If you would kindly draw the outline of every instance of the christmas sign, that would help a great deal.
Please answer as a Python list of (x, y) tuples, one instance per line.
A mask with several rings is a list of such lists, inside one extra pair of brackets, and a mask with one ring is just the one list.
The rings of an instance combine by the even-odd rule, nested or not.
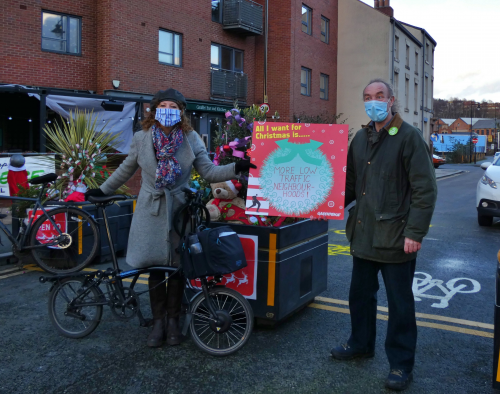
[[(247, 263), (247, 267), (232, 273), (224, 275), (220, 284), (237, 291), (247, 299), (257, 300), (257, 272), (258, 260), (257, 256), (258, 250), (258, 236), (244, 235), (239, 235), (239, 237), (242, 244)], [(195, 288), (201, 288), (201, 281), (197, 279), (190, 282)]]
[(348, 125), (254, 122), (251, 153), (252, 162), (259, 168), (250, 170), (245, 214), (279, 216), (334, 219), (341, 220), (344, 215), (344, 206), (348, 129)]

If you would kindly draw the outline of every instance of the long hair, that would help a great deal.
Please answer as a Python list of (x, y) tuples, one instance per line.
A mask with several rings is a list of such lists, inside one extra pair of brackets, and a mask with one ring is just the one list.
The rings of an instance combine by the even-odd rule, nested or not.
[[(156, 122), (155, 115), (157, 106), (161, 103), (155, 100), (151, 102), (150, 111), (143, 121), (141, 123), (142, 129), (147, 132)], [(186, 113), (186, 109), (182, 104), (178, 104), (179, 107), (182, 113), (181, 118), (180, 124), (182, 131), (186, 134), (192, 131), (193, 129), (190, 123), (190, 121)]]

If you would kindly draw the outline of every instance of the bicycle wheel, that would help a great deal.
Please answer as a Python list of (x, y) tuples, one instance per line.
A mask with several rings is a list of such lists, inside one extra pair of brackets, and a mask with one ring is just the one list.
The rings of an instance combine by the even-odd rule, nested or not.
[[(102, 305), (91, 305), (87, 306), (84, 304), (102, 302), (104, 296), (101, 290), (96, 286), (89, 288), (86, 284), (84, 278), (66, 278), (59, 283), (52, 291), (50, 295), (48, 308), (51, 321), (61, 335), (70, 338), (82, 338), (93, 332), (99, 324), (101, 319), (103, 309)], [(87, 289), (88, 291), (85, 295), (80, 297), (76, 301), (77, 296), (84, 294)], [(74, 300), (73, 306), (69, 304)]]
[[(97, 226), (91, 216), (83, 210), (72, 207), (60, 207), (46, 212), (66, 236), (59, 245), (42, 247), (31, 250), (35, 260), (41, 268), (50, 273), (55, 274), (76, 272), (82, 269), (92, 261), (97, 253), (99, 242), (99, 232)], [(59, 233), (55, 230), (47, 217), (43, 214), (35, 222), (31, 230), (30, 239), (30, 246), (42, 245), (46, 243), (52, 242), (59, 237)]]
[(211, 301), (222, 324), (218, 326), (215, 324), (214, 320), (210, 318), (210, 312), (204, 294), (200, 293), (193, 302), (191, 309), (193, 316), (190, 325), (190, 331), (193, 339), (197, 346), (208, 353), (215, 356), (226, 356), (240, 349), (248, 340), (253, 328), (254, 318), (252, 308), (246, 299), (239, 293), (234, 290), (218, 286), (209, 290)]

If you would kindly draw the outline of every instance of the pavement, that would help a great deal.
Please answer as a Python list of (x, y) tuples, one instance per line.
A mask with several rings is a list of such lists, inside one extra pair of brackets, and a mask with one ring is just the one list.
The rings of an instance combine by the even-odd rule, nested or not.
[[(382, 279), (378, 299), (377, 342), (374, 359), (340, 362), (330, 358), (330, 348), (346, 341), (350, 332), (350, 320), (347, 302), (352, 265), (348, 243), (345, 237), (345, 221), (331, 220), (329, 226), (328, 288), (315, 302), (273, 329), (257, 327), (244, 348), (229, 357), (214, 358), (200, 351), (189, 338), (179, 346), (150, 349), (144, 346), (149, 330), (138, 326), (136, 319), (125, 323), (113, 320), (110, 310), (104, 309), (103, 320), (94, 333), (84, 339), (74, 340), (59, 336), (51, 324), (47, 313), (48, 285), (38, 283), (39, 272), (26, 269), (24, 274), (0, 278), (0, 393), (264, 393), (325, 393), (354, 394), (389, 393), (384, 387), (384, 380), (389, 370), (384, 345), (388, 317), (385, 290)], [(419, 254), (413, 289), (416, 301), (417, 320), (419, 336), (413, 382), (406, 393), (492, 393), (493, 320), (495, 292), (496, 253), (500, 247), (500, 222), (496, 221), (491, 227), (478, 227), (475, 205), (475, 188), (484, 171), (473, 165), (446, 165), (441, 170), (465, 171), (459, 174), (438, 179), (438, 200), (430, 231)], [(147, 296), (142, 298), (142, 308), (146, 317), (150, 313)], [(120, 258), (120, 264), (125, 270), (126, 266)]]

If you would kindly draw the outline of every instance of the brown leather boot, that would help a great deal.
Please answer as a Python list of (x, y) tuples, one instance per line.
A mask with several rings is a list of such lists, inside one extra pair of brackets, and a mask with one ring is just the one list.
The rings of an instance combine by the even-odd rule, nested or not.
[(179, 326), (179, 316), (171, 318), (167, 318), (166, 330), (167, 336), (167, 340), (166, 338), (167, 345), (171, 346), (180, 344), (182, 341), (182, 337), (181, 330)]
[(185, 282), (184, 278), (178, 275), (168, 280), (167, 289), (167, 313), (166, 336), (167, 345), (179, 345), (182, 341), (181, 330), (179, 326), (179, 318), (181, 310), (182, 299), (184, 292)]
[(147, 339), (147, 346), (150, 347), (160, 347), (163, 345), (165, 338), (165, 331), (164, 318), (160, 319), (154, 319), (153, 324), (153, 328)]
[(156, 275), (150, 275), (148, 282), (151, 307), (153, 318), (153, 328), (147, 339), (147, 346), (152, 347), (161, 347), (165, 340), (165, 318), (167, 299), (165, 285), (162, 281), (161, 274), (158, 278)]

